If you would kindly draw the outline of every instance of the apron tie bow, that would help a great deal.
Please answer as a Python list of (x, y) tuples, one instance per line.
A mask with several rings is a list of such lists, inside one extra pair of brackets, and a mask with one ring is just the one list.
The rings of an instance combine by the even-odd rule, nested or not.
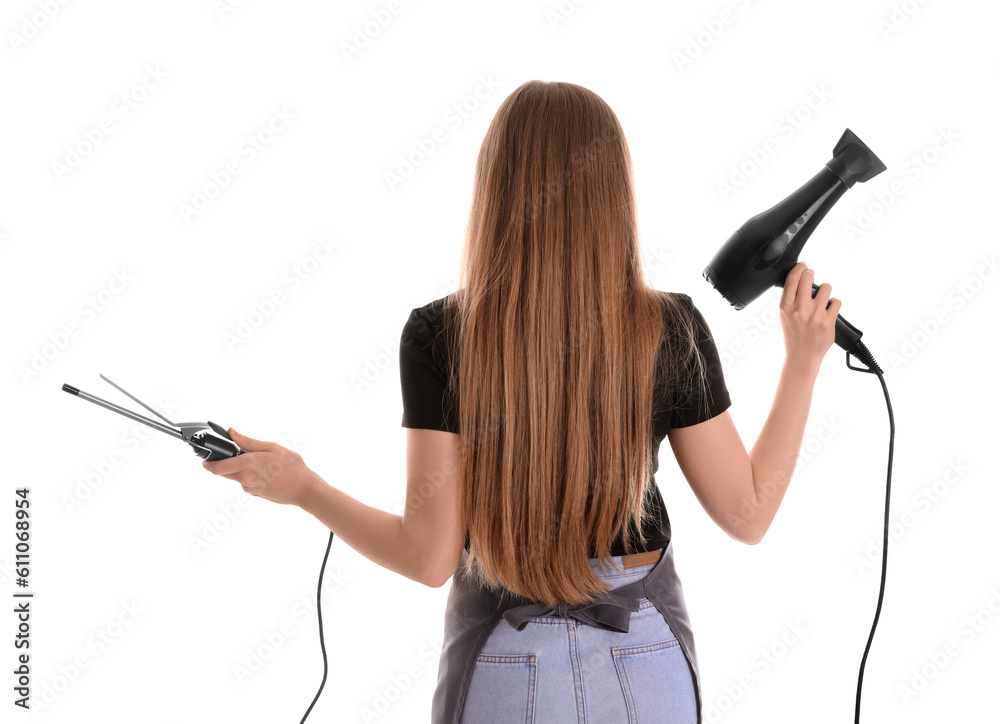
[(503, 617), (516, 630), (522, 630), (532, 618), (553, 614), (562, 618), (572, 618), (586, 624), (606, 629), (627, 633), (629, 629), (630, 613), (639, 610), (640, 600), (643, 596), (642, 580), (616, 590), (597, 595), (596, 600), (586, 604), (570, 605), (563, 603), (547, 606), (542, 603), (527, 603), (504, 610)]

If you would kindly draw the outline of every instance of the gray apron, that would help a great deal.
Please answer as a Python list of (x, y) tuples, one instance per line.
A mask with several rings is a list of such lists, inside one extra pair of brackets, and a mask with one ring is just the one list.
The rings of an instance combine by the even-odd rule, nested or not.
[(437, 686), (432, 699), (431, 724), (459, 724), (476, 660), (490, 634), (501, 619), (520, 631), (531, 618), (552, 613), (611, 630), (627, 632), (630, 613), (639, 609), (639, 599), (646, 596), (661, 614), (678, 640), (690, 668), (696, 694), (698, 724), (702, 721), (701, 687), (691, 627), (681, 584), (675, 569), (671, 541), (660, 559), (644, 578), (602, 595), (593, 603), (577, 607), (564, 605), (546, 607), (505, 590), (500, 595), (478, 586), (462, 572), (469, 553), (463, 548), (460, 566), (454, 575), (446, 607), (443, 646), (439, 664)]

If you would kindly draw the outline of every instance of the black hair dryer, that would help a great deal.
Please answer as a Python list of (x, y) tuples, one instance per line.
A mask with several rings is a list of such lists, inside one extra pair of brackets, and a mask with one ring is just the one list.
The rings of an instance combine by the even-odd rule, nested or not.
[[(798, 261), (799, 253), (815, 228), (841, 196), (857, 182), (866, 182), (887, 168), (850, 129), (846, 129), (833, 150), (833, 156), (817, 174), (781, 202), (746, 221), (726, 242), (704, 269), (703, 276), (739, 311), (772, 286), (783, 287), (787, 274)], [(860, 339), (863, 333), (838, 314), (836, 322), (836, 344), (870, 367), (879, 369), (874, 359)], [(812, 293), (814, 298), (819, 287), (814, 282)]]

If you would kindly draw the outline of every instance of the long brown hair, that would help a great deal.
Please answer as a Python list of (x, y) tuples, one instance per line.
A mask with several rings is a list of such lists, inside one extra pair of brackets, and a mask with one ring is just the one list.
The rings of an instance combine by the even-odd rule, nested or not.
[(518, 87), (500, 106), (484, 138), (476, 165), (472, 205), (460, 264), (459, 291), (447, 297), (444, 315), (450, 354), (450, 382), (461, 442), (462, 513), (470, 537), (466, 573), (488, 588), (508, 591), (548, 605), (585, 603), (610, 587), (591, 570), (591, 550), (608, 567), (612, 541), (619, 536), (631, 553), (626, 527), (630, 520), (643, 546), (642, 526), (652, 461), (652, 404), (661, 386), (673, 384), (678, 368), (692, 363), (704, 375), (696, 357), (691, 314), (674, 295), (647, 287), (641, 262), (631, 158), (618, 118), (599, 95), (574, 83), (531, 80)]

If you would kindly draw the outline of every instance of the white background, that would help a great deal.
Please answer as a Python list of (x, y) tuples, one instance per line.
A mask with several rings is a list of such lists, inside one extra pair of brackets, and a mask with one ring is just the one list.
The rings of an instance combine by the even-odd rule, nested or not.
[[(993, 717), (1000, 625), (995, 454), (997, 265), (997, 5), (985, 2), (632, 2), (242, 2), (11, 2), (3, 6), (0, 244), (4, 473), (1, 509), (3, 720), (30, 718), (14, 707), (14, 488), (29, 485), (33, 512), (31, 655), (34, 714), (46, 721), (298, 721), (318, 687), (323, 667), (312, 605), (327, 529), (300, 509), (247, 498), (237, 484), (204, 471), (188, 447), (60, 391), (62, 383), (135, 407), (97, 376), (102, 373), (181, 420), (212, 420), (296, 449), (327, 481), (369, 505), (401, 513), (406, 480), (397, 348), (409, 311), (454, 290), (478, 147), (498, 105), (522, 82), (534, 78), (575, 82), (600, 94), (620, 116), (634, 160), (643, 248), (652, 286), (691, 294), (723, 350), (733, 417), (749, 451), (768, 414), (784, 353), (775, 289), (737, 313), (700, 277), (703, 267), (732, 231), (819, 172), (846, 127), (859, 134), (889, 169), (844, 195), (802, 253), (883, 367), (897, 422), (890, 517), (900, 532), (890, 551), (885, 602), (865, 671), (862, 722), (942, 722)], [(664, 444), (657, 481), (666, 499), (700, 659), (706, 722), (852, 722), (858, 671), (877, 601), (890, 425), (877, 377), (849, 371), (835, 346), (820, 371), (795, 479), (769, 532), (756, 548), (733, 542), (701, 509)], [(428, 720), (448, 588), (431, 589), (383, 569), (335, 538), (323, 607), (331, 676), (310, 721), (409, 723)], [(234, 159), (242, 171), (193, 216), (183, 214)], [(239, 148), (267, 127), (276, 110), (293, 116), (252, 159)], [(418, 144), (440, 127), (446, 138), (421, 161)], [(413, 153), (413, 170), (393, 187), (387, 179)], [(265, 317), (254, 309), (276, 290), (285, 296)], [(309, 270), (297, 288), (288, 281), (295, 268)], [(338, 245), (332, 254), (317, 249), (321, 236)]]

